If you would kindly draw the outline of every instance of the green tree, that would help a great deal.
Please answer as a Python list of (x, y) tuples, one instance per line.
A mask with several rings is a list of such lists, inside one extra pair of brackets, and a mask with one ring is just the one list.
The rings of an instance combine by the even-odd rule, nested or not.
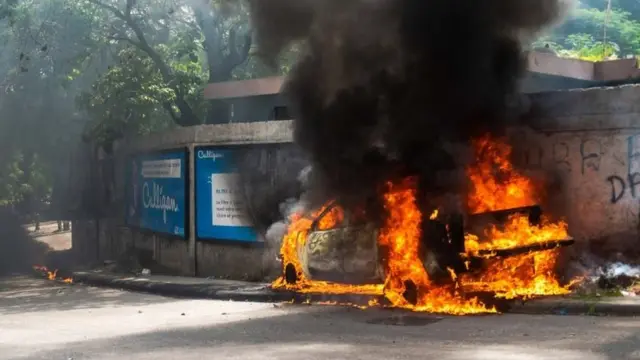
[(71, 141), (82, 127), (74, 107), (74, 99), (78, 92), (78, 82), (91, 81), (85, 76), (76, 76), (76, 81), (69, 81), (69, 75), (76, 73), (87, 53), (94, 53), (89, 49), (90, 41), (85, 38), (87, 30), (92, 27), (91, 19), (84, 14), (72, 11), (63, 0), (22, 0), (11, 7), (11, 22), (0, 24), (0, 38), (5, 44), (0, 55), (0, 85), (4, 94), (0, 99), (0, 151), (8, 156), (0, 157), (0, 168), (7, 169), (8, 173), (2, 178), (1, 204), (17, 207), (25, 214), (36, 212), (43, 200), (49, 196), (53, 168), (43, 164), (58, 164), (65, 158)]
[(595, 61), (613, 58), (636, 56), (640, 54), (640, 7), (636, 1), (626, 0), (612, 1), (610, 10), (606, 1), (599, 1), (592, 0), (583, 2), (565, 22), (550, 34), (543, 37), (534, 43), (534, 47), (546, 46), (554, 50), (561, 56), (580, 58), (587, 60)]
[(142, 53), (137, 46), (125, 46), (116, 54), (118, 61), (96, 80), (91, 89), (78, 98), (79, 107), (85, 110), (90, 120), (85, 134), (88, 138), (105, 146), (109, 150), (113, 141), (127, 135), (146, 134), (180, 125), (179, 109), (174, 105), (179, 92), (195, 114), (202, 114), (205, 104), (201, 95), (201, 90), (204, 85), (205, 76), (197, 57), (194, 52), (185, 50), (184, 44), (178, 42), (171, 46), (159, 45), (157, 51), (167, 62), (175, 79), (172, 84), (167, 84), (151, 58)]
[(104, 25), (104, 36), (118, 44), (125, 42), (136, 47), (149, 58), (157, 69), (166, 87), (175, 92), (171, 99), (171, 106), (163, 106), (177, 125), (187, 126), (205, 123), (228, 122), (228, 109), (224, 102), (208, 102), (206, 112), (201, 113), (200, 102), (193, 103), (193, 86), (198, 84), (202, 77), (193, 72), (195, 63), (199, 63), (207, 75), (206, 82), (214, 82), (230, 80), (234, 69), (247, 60), (252, 43), (247, 10), (242, 2), (191, 0), (171, 0), (161, 3), (144, 0), (83, 0), (85, 4), (104, 10), (101, 20)]

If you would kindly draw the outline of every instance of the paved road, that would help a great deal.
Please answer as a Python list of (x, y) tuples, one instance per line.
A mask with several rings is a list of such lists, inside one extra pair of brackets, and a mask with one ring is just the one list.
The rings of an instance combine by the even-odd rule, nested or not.
[(49, 360), (114, 359), (148, 360), (162, 359), (229, 359), (248, 360), (259, 359), (308, 360), (343, 359), (389, 360), (395, 359), (485, 360), (576, 359), (585, 360), (608, 359), (640, 359), (640, 319), (634, 318), (508, 315), (473, 317), (447, 317), (417, 316), (422, 321), (436, 321), (418, 326), (402, 326), (371, 324), (381, 319), (387, 319), (401, 313), (383, 310), (365, 311), (334, 307), (281, 305), (216, 301), (184, 300), (77, 286), (61, 286), (45, 281), (14, 278), (10, 280), (0, 280), (0, 359), (45, 359)]

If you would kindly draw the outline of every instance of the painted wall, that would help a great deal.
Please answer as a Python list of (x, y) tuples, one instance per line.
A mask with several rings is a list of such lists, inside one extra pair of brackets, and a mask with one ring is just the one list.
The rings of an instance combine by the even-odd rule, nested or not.
[(571, 235), (581, 241), (607, 242), (609, 246), (623, 250), (632, 244), (637, 244), (640, 240), (640, 236), (638, 232), (640, 211), (640, 130), (628, 129), (592, 131), (542, 133), (521, 129), (512, 134), (515, 142), (526, 145), (516, 149), (514, 156), (516, 162), (535, 174), (539, 174), (550, 184), (546, 200), (545, 209), (557, 216), (562, 216), (568, 221)]

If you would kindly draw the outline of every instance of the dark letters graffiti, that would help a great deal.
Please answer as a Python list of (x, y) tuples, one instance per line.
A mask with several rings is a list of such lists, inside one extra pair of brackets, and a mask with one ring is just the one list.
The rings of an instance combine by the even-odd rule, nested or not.
[(581, 171), (584, 176), (585, 173), (585, 169), (589, 168), (595, 171), (599, 171), (601, 161), (601, 157), (604, 153), (602, 147), (602, 145), (599, 141), (591, 139), (582, 140), (580, 145), (581, 165)]
[[(636, 159), (640, 157), (640, 140), (639, 142), (640, 133), (627, 138), (627, 158), (626, 156), (627, 173), (624, 177), (616, 175), (609, 176), (606, 180), (611, 185), (611, 203), (615, 204), (622, 200), (629, 190), (628, 192), (633, 199), (637, 198), (639, 194), (638, 187), (640, 184), (640, 170), (636, 163)], [(583, 154), (583, 172), (585, 167), (590, 167), (590, 165), (584, 165), (586, 161), (595, 159), (590, 152), (585, 151)], [(614, 154), (613, 158), (621, 164), (624, 165), (624, 161)]]
[(628, 174), (626, 182), (621, 176), (614, 175), (610, 176), (606, 179), (610, 183), (611, 189), (611, 203), (614, 204), (618, 203), (625, 195), (628, 189), (632, 198), (635, 199), (638, 197), (638, 185), (640, 185), (640, 173), (636, 173)]
[(628, 185), (631, 192), (631, 196), (635, 199), (637, 195), (637, 191), (636, 186), (640, 184), (640, 173), (633, 173), (628, 175)]
[(627, 141), (628, 141), (628, 151), (627, 155), (628, 173), (630, 176), (634, 171), (633, 167), (634, 163), (634, 159), (640, 157), (640, 149), (637, 148), (639, 144), (638, 143), (638, 137), (640, 137), (640, 133), (629, 137)]
[(611, 186), (611, 204), (615, 204), (622, 199), (626, 191), (626, 184), (624, 180), (620, 177), (616, 175), (608, 176), (607, 180)]
[(554, 143), (552, 148), (553, 160), (555, 161), (556, 165), (560, 167), (564, 167), (567, 171), (571, 172), (571, 164), (569, 158), (570, 149), (568, 144), (564, 142), (560, 142), (558, 143)]

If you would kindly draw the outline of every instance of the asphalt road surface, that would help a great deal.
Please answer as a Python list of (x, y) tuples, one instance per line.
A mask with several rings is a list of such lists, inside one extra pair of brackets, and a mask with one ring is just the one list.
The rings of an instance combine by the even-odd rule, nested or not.
[(175, 299), (74, 285), (67, 286), (45, 281), (22, 278), (0, 279), (0, 359), (45, 359), (49, 360), (114, 359), (148, 360), (165, 359), (231, 359), (246, 360), (259, 359), (308, 360), (343, 359), (355, 360), (426, 359), (455, 360), (612, 359), (640, 359), (640, 322), (639, 318), (507, 315), (464, 317), (439, 317), (384, 310), (360, 310), (327, 306), (310, 306)]

